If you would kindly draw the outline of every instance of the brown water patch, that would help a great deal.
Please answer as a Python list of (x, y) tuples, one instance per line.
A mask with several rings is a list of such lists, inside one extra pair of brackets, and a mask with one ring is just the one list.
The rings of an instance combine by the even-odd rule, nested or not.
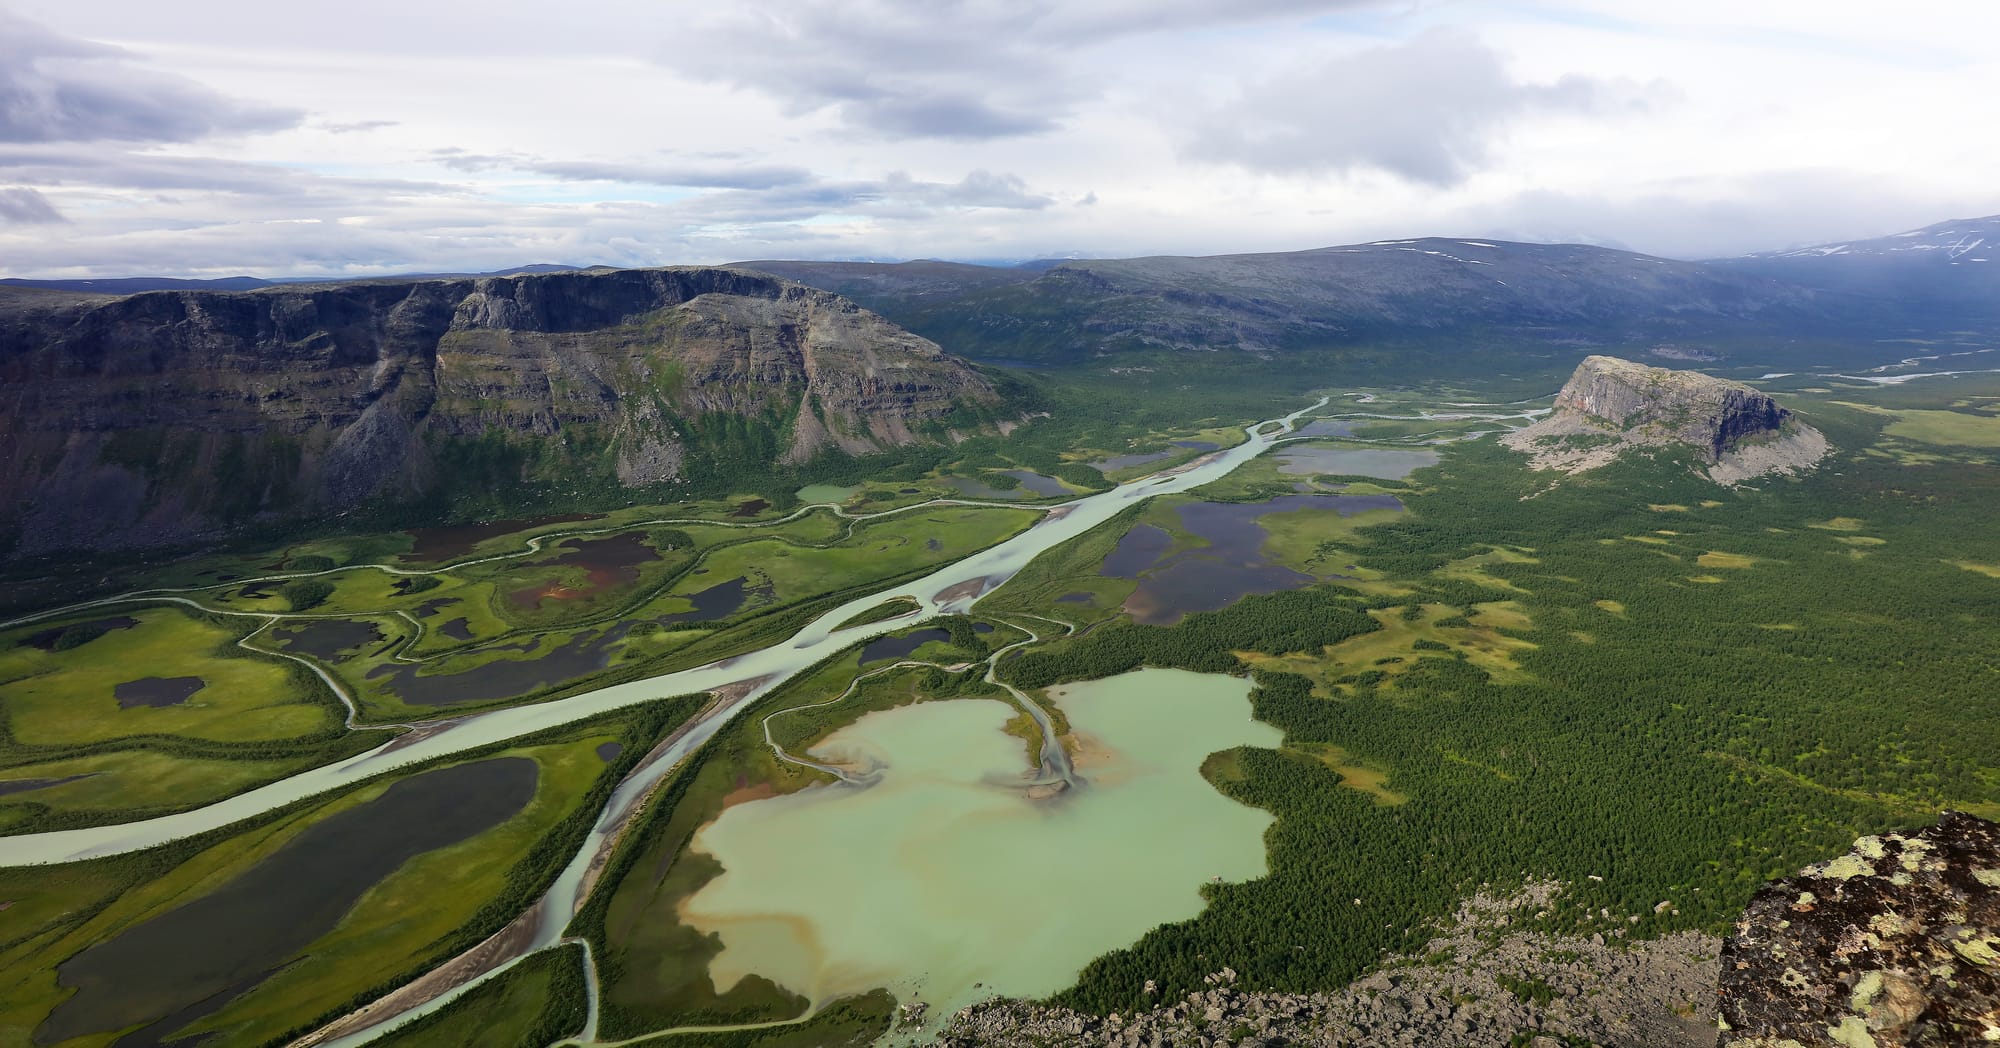
[(761, 498), (751, 498), (740, 503), (729, 513), (731, 517), (742, 518), (753, 517), (770, 508), (770, 504), (768, 500)]
[(164, 707), (181, 704), (205, 687), (205, 681), (196, 675), (170, 678), (151, 677), (115, 684), (113, 692), (122, 710), (137, 706)]
[(583, 522), (600, 519), (598, 514), (565, 514), (529, 519), (505, 520), (409, 530), (413, 540), (413, 548), (398, 559), (405, 562), (450, 560), (471, 553), (479, 544), (494, 538), (550, 524)]
[(759, 782), (753, 785), (740, 786), (725, 794), (721, 802), (723, 810), (744, 803), (776, 797), (778, 793), (774, 785), (768, 782)]
[(508, 596), (516, 605), (525, 608), (538, 608), (545, 602), (584, 599), (637, 582), (640, 576), (640, 566), (660, 559), (660, 554), (648, 543), (643, 533), (627, 532), (602, 538), (574, 538), (565, 540), (557, 547), (561, 552), (558, 556), (524, 565), (531, 568), (581, 568), (586, 573), (583, 583), (577, 587), (555, 580), (512, 591)]
[(126, 616), (117, 616), (52, 627), (29, 634), (20, 643), (45, 651), (52, 651), (63, 635), (73, 630), (89, 635), (91, 639), (114, 630), (130, 629), (139, 625), (139, 620)]
[(305, 621), (271, 630), (271, 635), (289, 651), (296, 651), (328, 661), (340, 661), (348, 657), (347, 652), (384, 639), (384, 635), (373, 621), (352, 619), (321, 619)]
[(0, 780), (0, 796), (22, 793), (59, 786), (93, 777), (100, 773), (93, 772), (58, 778)]
[[(143, 1043), (156, 1043), (282, 968), (302, 949), (336, 925), (362, 895), (415, 856), (462, 841), (500, 824), (523, 809), (534, 796), (540, 770), (531, 759), (509, 756), (446, 768), (403, 779), (373, 800), (325, 818), (215, 890), (85, 949), (57, 967), (58, 985), (76, 990), (33, 1031), (34, 1042), (46, 1044), (147, 1024)], [(178, 1021), (171, 1028), (155, 1023), (166, 1016)]]

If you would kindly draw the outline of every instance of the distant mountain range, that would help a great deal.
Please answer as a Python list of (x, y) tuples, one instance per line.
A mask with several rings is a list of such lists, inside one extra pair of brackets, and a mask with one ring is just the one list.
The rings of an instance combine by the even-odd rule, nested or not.
[(1861, 299), (1912, 321), (1990, 323), (2000, 312), (2000, 215), (1981, 218), (1953, 220), (1889, 236), (1715, 260), (1712, 265), (1737, 272), (1755, 274)]
[(1002, 429), (1025, 410), (998, 381), (959, 358), (1034, 365), (1295, 358), (1301, 389), (1344, 374), (1379, 381), (1567, 368), (1590, 353), (1743, 364), (1878, 362), (1908, 353), (1905, 340), (1981, 344), (2000, 328), (2000, 217), (1947, 223), (1886, 238), (1696, 263), (1595, 247), (1429, 237), (1284, 253), (1047, 262), (1005, 267), (931, 261), (888, 263), (761, 260), (734, 266), (636, 270), (535, 265), (494, 275), (329, 281), (180, 280), (0, 281), (0, 302), (0, 555), (181, 543), (254, 524), (364, 505), (418, 501), (474, 513), (519, 483), (617, 497), (626, 487), (687, 489), (831, 452), (857, 453)]
[(1264, 354), (1359, 345), (1408, 346), (1471, 338), (1495, 345), (1615, 348), (1721, 358), (1754, 340), (1759, 359), (1773, 359), (1772, 345), (1865, 346), (1880, 340), (1991, 330), (2000, 320), (2000, 265), (1984, 262), (2000, 244), (2000, 217), (1951, 222), (1875, 240), (1701, 262), (1678, 261), (1605, 248), (1454, 238), (1417, 238), (1284, 253), (1067, 261), (1003, 269), (929, 261), (894, 264), (761, 260), (740, 265), (844, 294), (952, 350), (978, 358), (1054, 362), (1137, 349), (1240, 350)]
[(269, 279), (246, 276), (204, 279), (157, 277), (44, 279), (0, 278), (0, 286), (115, 295), (127, 295), (151, 291), (174, 290), (246, 291), (288, 284), (320, 284), (333, 282), (398, 281), (537, 274), (575, 271), (586, 267), (551, 264), (533, 264), (485, 273), (446, 273), (406, 274), (335, 281), (322, 277), (302, 277)]

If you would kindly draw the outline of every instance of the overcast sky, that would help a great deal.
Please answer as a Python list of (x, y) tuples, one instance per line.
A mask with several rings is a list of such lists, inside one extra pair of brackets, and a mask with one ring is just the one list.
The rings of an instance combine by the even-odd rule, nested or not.
[(477, 0), (0, 0), (0, 276), (317, 275), (491, 269), (536, 262), (638, 266), (780, 257), (985, 259), (1285, 250), (1419, 234), (1580, 241), (1693, 259), (1885, 233), (1999, 210), (2000, 4), (1985, 0), (1458, 0), (585, 0), (563, 4)]

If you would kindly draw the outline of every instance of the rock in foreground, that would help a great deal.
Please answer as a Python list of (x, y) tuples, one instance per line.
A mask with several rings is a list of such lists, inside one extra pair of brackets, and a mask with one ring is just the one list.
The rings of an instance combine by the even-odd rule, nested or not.
[(2000, 824), (1948, 811), (1935, 826), (1913, 836), (1862, 837), (1850, 853), (1769, 885), (1755, 896), (1722, 951), (1719, 999), (1724, 1045), (1736, 1048), (1891, 1048), (1982, 1044), (2000, 1041)]
[(1590, 356), (1580, 364), (1558, 396), (1551, 416), (1503, 438), (1506, 445), (1534, 456), (1533, 468), (1579, 472), (1607, 464), (1629, 447), (1689, 447), (1705, 459), (1705, 476), (1719, 484), (1732, 485), (1763, 475), (1804, 473), (1830, 451), (1824, 436), (1792, 415), (1768, 395), (1746, 385), (1696, 372), (1652, 367), (1608, 356)]
[(1489, 1048), (1515, 1044), (1539, 1048), (1588, 1043), (1619, 1048), (1707, 1048), (1715, 1039), (1712, 1005), (1717, 939), (1690, 931), (1637, 943), (1604, 936), (1555, 936), (1514, 926), (1512, 914), (1520, 905), (1546, 906), (1553, 885), (1537, 885), (1524, 898), (1498, 899), (1483, 894), (1464, 903), (1450, 927), (1410, 956), (1387, 958), (1379, 970), (1338, 991), (1314, 993), (1262, 992), (1238, 988), (1234, 971), (1226, 969), (1207, 977), (1208, 987), (1134, 1013), (1101, 1016), (1025, 1001), (1001, 999), (967, 1008), (951, 1019), (936, 1043), (939, 1048), (1048, 1048), (1052, 1046), (1280, 1046), (1420, 1048)]

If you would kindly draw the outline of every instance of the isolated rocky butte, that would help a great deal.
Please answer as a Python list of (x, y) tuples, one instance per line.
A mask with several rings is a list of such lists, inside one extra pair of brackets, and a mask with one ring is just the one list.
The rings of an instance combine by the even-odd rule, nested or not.
[(1770, 396), (1747, 385), (1696, 372), (1652, 367), (1609, 356), (1590, 356), (1579, 365), (1558, 396), (1551, 415), (1503, 438), (1504, 445), (1533, 455), (1532, 467), (1577, 473), (1610, 463), (1625, 449), (1637, 447), (1691, 447), (1705, 459), (1704, 475), (1719, 484), (1732, 485), (1763, 475), (1791, 475), (1811, 469), (1830, 451), (1823, 434), (1797, 419)]
[(1892, 1048), (1986, 1044), (2000, 1041), (2000, 825), (1970, 815), (1946, 811), (1937, 824), (1914, 835), (1863, 836), (1849, 853), (1767, 886), (1755, 896), (1722, 950), (1719, 998), (1723, 1045), (1733, 1048)]
[(163, 291), (116, 298), (9, 290), (0, 306), (0, 538), (13, 554), (166, 544), (220, 533), (248, 521), (345, 509), (365, 501), (419, 497), (449, 485), (452, 449), (510, 447), (546, 478), (586, 477), (637, 487), (681, 480), (720, 420), (741, 419), (779, 459), (798, 462), (830, 447), (860, 453), (910, 442), (960, 408), (998, 409), (995, 390), (964, 361), (834, 294), (762, 275), (715, 267), (282, 286), (247, 292)]

